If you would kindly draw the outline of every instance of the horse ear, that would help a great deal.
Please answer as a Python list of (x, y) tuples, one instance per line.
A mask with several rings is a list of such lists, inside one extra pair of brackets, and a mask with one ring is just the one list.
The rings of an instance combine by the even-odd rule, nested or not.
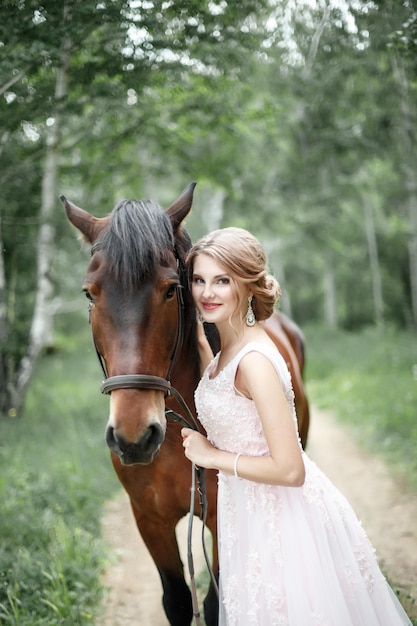
[(84, 210), (78, 207), (63, 196), (59, 196), (64, 205), (68, 219), (73, 226), (78, 229), (84, 242), (92, 244), (95, 240), (96, 241), (104, 225), (103, 222), (108, 218), (96, 218)]
[(191, 209), (194, 189), (197, 183), (192, 181), (184, 190), (180, 196), (166, 211), (166, 213), (169, 217), (171, 221), (173, 228), (175, 233)]

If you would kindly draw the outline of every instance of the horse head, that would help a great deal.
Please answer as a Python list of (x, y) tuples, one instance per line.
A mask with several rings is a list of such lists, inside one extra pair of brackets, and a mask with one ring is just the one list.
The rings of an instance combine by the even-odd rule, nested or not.
[[(191, 183), (165, 213), (155, 202), (130, 200), (120, 202), (107, 217), (98, 218), (61, 197), (69, 220), (79, 231), (83, 240), (91, 246), (91, 257), (83, 283), (83, 289), (88, 299), (93, 340), (109, 385), (103, 384), (105, 391), (110, 394), (110, 412), (106, 432), (106, 440), (109, 447), (125, 465), (151, 463), (159, 451), (166, 432), (165, 401), (166, 390), (162, 382), (169, 378), (178, 345), (178, 333), (181, 311), (180, 290), (188, 300), (186, 328), (190, 328), (194, 312), (187, 283), (184, 259), (191, 242), (181, 224), (191, 208), (195, 183)], [(145, 378), (160, 381), (162, 385), (142, 384)]]

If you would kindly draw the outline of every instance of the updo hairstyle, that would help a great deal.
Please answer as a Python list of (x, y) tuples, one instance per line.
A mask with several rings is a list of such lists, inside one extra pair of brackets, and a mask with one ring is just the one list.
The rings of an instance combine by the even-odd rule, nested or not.
[(249, 232), (244, 229), (235, 227), (229, 227), (216, 230), (203, 237), (192, 247), (187, 257), (186, 262), (191, 280), (195, 260), (198, 255), (205, 254), (212, 258), (224, 267), (233, 280), (238, 302), (238, 309), (246, 311), (247, 296), (239, 286), (239, 282), (245, 284), (253, 295), (252, 306), (257, 321), (263, 321), (272, 315), (275, 305), (281, 294), (280, 286), (276, 279), (266, 271), (266, 254), (260, 242)]

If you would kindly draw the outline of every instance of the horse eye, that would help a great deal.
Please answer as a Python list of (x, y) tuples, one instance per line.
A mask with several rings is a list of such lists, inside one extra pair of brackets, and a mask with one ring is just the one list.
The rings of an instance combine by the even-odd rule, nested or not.
[(88, 301), (92, 303), (93, 302), (93, 298), (87, 289), (83, 289), (84, 292)]
[(174, 297), (176, 289), (176, 285), (171, 285), (168, 289), (165, 295), (165, 299), (168, 300), (172, 299)]

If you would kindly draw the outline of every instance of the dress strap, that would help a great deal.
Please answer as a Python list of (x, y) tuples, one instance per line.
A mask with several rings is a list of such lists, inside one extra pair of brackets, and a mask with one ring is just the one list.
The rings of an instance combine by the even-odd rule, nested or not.
[(251, 352), (258, 352), (264, 355), (271, 361), (284, 387), (291, 386), (291, 376), (289, 370), (285, 361), (278, 349), (274, 346), (261, 342), (250, 342), (244, 346), (232, 360), (231, 367), (233, 379), (235, 378), (237, 369), (240, 361), (245, 355)]

